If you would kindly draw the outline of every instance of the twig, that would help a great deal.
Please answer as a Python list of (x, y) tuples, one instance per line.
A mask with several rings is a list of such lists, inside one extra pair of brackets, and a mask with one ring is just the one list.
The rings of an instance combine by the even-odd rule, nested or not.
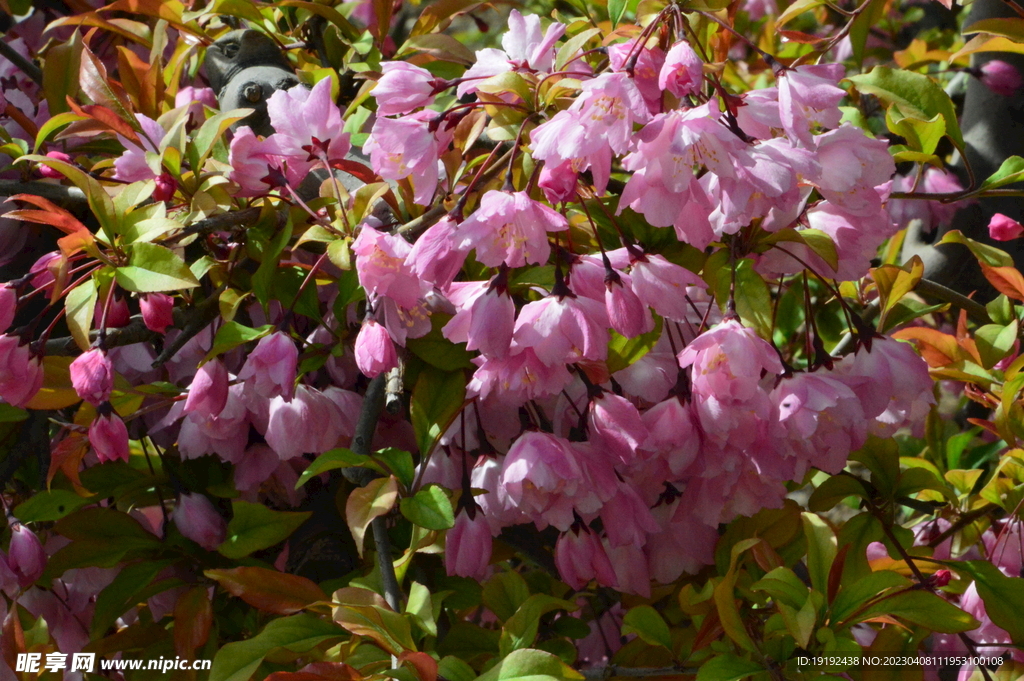
[(215, 215), (192, 224), (186, 227), (180, 232), (164, 240), (164, 244), (172, 244), (194, 234), (202, 234), (243, 225), (255, 221), (260, 215), (262, 209), (254, 207), (241, 210)]
[(56, 204), (71, 208), (85, 209), (88, 205), (88, 199), (79, 188), (33, 181), (26, 182), (15, 180), (0, 180), (0, 196), (12, 196), (18, 194), (30, 194), (45, 198)]
[(986, 504), (986, 505), (970, 511), (962, 515), (944, 531), (928, 542), (929, 547), (934, 548), (951, 536), (968, 525), (1002, 507), (992, 504)]
[(400, 357), (396, 366), (387, 372), (386, 377), (385, 410), (392, 415), (396, 415), (400, 413), (402, 406), (402, 396), (404, 389), (404, 360)]
[(16, 66), (38, 85), (43, 86), (43, 74), (40, 68), (20, 54), (5, 41), (0, 40), (0, 54)]
[(927, 279), (921, 279), (916, 285), (914, 290), (923, 295), (946, 302), (967, 312), (969, 318), (980, 324), (991, 324), (992, 322), (985, 307), (979, 303), (943, 285)]

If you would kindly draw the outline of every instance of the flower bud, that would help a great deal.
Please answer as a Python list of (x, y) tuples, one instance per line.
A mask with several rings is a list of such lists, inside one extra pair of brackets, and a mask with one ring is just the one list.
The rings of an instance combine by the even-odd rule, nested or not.
[(458, 576), (481, 580), (486, 576), (486, 570), (490, 562), (492, 551), (492, 538), (489, 526), (482, 512), (477, 508), (472, 519), (465, 510), (456, 517), (454, 526), (447, 531), (445, 542), (445, 563), (448, 576)]
[(360, 329), (355, 342), (354, 351), (357, 366), (362, 373), (371, 378), (389, 370), (397, 365), (397, 355), (391, 338), (387, 330), (375, 320), (367, 320)]
[(575, 197), (578, 173), (574, 170), (570, 159), (553, 168), (546, 164), (542, 169), (538, 181), (538, 185), (543, 191), (546, 197), (552, 204), (569, 200)]
[(20, 586), (25, 588), (33, 584), (42, 574), (46, 564), (46, 555), (40, 542), (36, 535), (20, 522), (14, 521), (11, 526), (12, 536), (9, 549), (8, 560), (11, 569), (17, 577)]
[(18, 336), (0, 335), (0, 398), (12, 406), (23, 407), (39, 392), (43, 381), (43, 371), (40, 357), (32, 353), (28, 344), (23, 342)]
[(226, 404), (228, 396), (228, 373), (222, 362), (217, 359), (213, 359), (199, 368), (192, 381), (183, 410), (186, 414), (196, 412), (205, 417), (211, 417), (219, 415), (223, 410)]
[(703, 62), (687, 41), (680, 41), (669, 50), (659, 75), (659, 87), (664, 90), (668, 90), (678, 97), (682, 97), (699, 92), (703, 79)]
[(42, 256), (30, 267), (30, 274), (34, 275), (30, 280), (33, 287), (37, 289), (51, 287), (55, 280), (54, 272), (56, 269), (51, 270), (51, 263), (55, 269), (57, 264), (61, 257), (61, 253), (57, 251), (53, 251)]
[(952, 574), (950, 570), (946, 569), (940, 569), (934, 573), (931, 584), (936, 588), (940, 588), (948, 585), (952, 578)]
[[(38, 169), (40, 175), (45, 178), (61, 180), (66, 178), (64, 174), (44, 164), (40, 164)], [(49, 158), (71, 164), (74, 162), (71, 157), (65, 153), (58, 151), (50, 151), (45, 155)]]
[(988, 226), (990, 238), (999, 241), (1008, 241), (1016, 239), (1020, 237), (1024, 234), (1024, 226), (1006, 215), (999, 213), (995, 213), (992, 217)]
[(70, 374), (72, 383), (80, 398), (96, 405), (108, 400), (112, 391), (114, 374), (112, 363), (105, 352), (99, 349), (93, 349), (77, 357), (70, 365)]
[(980, 69), (980, 79), (984, 85), (997, 94), (1008, 97), (1016, 94), (1024, 83), (1020, 74), (1016, 67), (1002, 60), (992, 60), (985, 63)]
[(0, 287), (0, 331), (5, 331), (10, 327), (14, 320), (18, 301), (18, 295), (16, 289), (8, 284)]
[(206, 549), (211, 551), (217, 548), (225, 539), (227, 527), (223, 518), (206, 496), (196, 493), (186, 493), (181, 495), (173, 513), (172, 517), (178, 529), (186, 538), (190, 539)]
[(574, 527), (559, 536), (555, 549), (555, 562), (562, 580), (575, 590), (581, 590), (590, 580), (595, 579), (603, 586), (616, 586), (617, 582), (614, 569), (599, 538), (586, 528)]
[(140, 305), (145, 326), (152, 331), (159, 333), (164, 333), (168, 327), (173, 324), (173, 311), (174, 301), (171, 296), (161, 293), (149, 293), (141, 296)]
[[(106, 328), (121, 328), (128, 325), (131, 320), (131, 314), (125, 297), (116, 292), (110, 302), (109, 306), (106, 305), (106, 300), (105, 296), (98, 299), (94, 310), (94, 325), (98, 328), (105, 321)], [(104, 321), (104, 312), (106, 309), (106, 316)]]
[(102, 463), (119, 459), (126, 462), (129, 460), (129, 441), (127, 429), (123, 421), (116, 413), (110, 411), (97, 417), (90, 426), (88, 435), (90, 443)]
[(170, 200), (173, 197), (178, 185), (175, 179), (166, 172), (155, 178), (155, 188), (152, 197), (155, 201), (161, 202)]

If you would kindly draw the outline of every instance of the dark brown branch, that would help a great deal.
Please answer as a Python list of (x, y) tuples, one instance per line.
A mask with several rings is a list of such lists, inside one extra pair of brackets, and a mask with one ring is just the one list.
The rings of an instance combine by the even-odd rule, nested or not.
[(16, 180), (0, 180), (0, 196), (12, 196), (18, 194), (30, 194), (42, 197), (56, 204), (67, 208), (80, 209), (86, 209), (89, 204), (84, 193), (76, 187), (32, 181), (25, 182)]
[(937, 282), (922, 278), (916, 285), (914, 290), (921, 295), (946, 302), (967, 312), (969, 318), (979, 324), (991, 324), (992, 322), (985, 307), (979, 303)]
[(42, 71), (37, 65), (30, 61), (15, 50), (6, 42), (0, 39), (0, 54), (5, 58), (11, 62), (37, 84), (43, 86), (43, 76)]
[(242, 210), (219, 214), (196, 222), (186, 227), (180, 232), (164, 240), (163, 244), (173, 244), (191, 235), (208, 233), (240, 226), (253, 222), (258, 219), (261, 212), (260, 208), (252, 207)]

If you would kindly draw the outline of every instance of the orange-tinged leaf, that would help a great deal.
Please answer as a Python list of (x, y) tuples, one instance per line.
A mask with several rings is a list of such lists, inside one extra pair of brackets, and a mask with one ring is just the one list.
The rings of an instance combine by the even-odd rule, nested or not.
[(17, 655), (26, 651), (26, 644), (20, 620), (19, 606), (15, 604), (9, 611), (4, 620), (2, 628), (2, 646), (4, 658), (10, 669), (15, 669)]
[(20, 201), (34, 205), (43, 210), (17, 210), (6, 213), (10, 217), (40, 224), (47, 224), (56, 227), (67, 234), (71, 234), (83, 230), (88, 231), (87, 227), (76, 218), (68, 211), (54, 204), (43, 197), (26, 194), (18, 194), (10, 197), (5, 201)]
[(48, 490), (57, 471), (61, 470), (72, 483), (76, 492), (81, 494), (88, 491), (82, 486), (79, 475), (81, 462), (89, 448), (89, 440), (83, 433), (71, 432), (68, 436), (61, 440), (52, 448), (50, 466), (47, 476), (47, 486)]
[(82, 91), (93, 103), (110, 109), (119, 117), (136, 130), (141, 130), (140, 125), (133, 115), (128, 97), (121, 85), (109, 78), (105, 67), (87, 45), (83, 47), (80, 70), (80, 82)]
[(438, 672), (438, 662), (427, 653), (423, 652), (413, 652), (405, 651), (399, 657), (399, 662), (407, 664), (412, 667), (421, 681), (436, 681)]
[(356, 489), (351, 492), (346, 505), (346, 518), (360, 556), (363, 551), (363, 541), (367, 527), (373, 519), (386, 513), (391, 510), (398, 498), (398, 484), (396, 479), (392, 476), (387, 478), (380, 478), (373, 480), (364, 487)]
[(250, 605), (266, 612), (284, 615), (293, 614), (318, 601), (325, 601), (328, 597), (315, 583), (308, 579), (300, 576), (257, 567), (240, 567), (232, 569), (220, 569), (204, 571), (206, 576), (216, 581), (228, 592), (240, 598)]
[(353, 634), (365, 637), (371, 640), (384, 650), (396, 656), (405, 651), (415, 651), (416, 647), (412, 639), (409, 620), (392, 610), (374, 606), (361, 606), (348, 605), (333, 607), (332, 617), (335, 622)]
[(1015, 267), (998, 267), (990, 266), (983, 262), (979, 261), (984, 275), (996, 290), (1012, 299), (1024, 301), (1024, 276)]
[(181, 657), (192, 659), (195, 649), (205, 644), (208, 640), (213, 618), (212, 607), (206, 586), (197, 586), (188, 590), (178, 598), (174, 610), (174, 641), (176, 654)]
[(939, 367), (948, 365), (965, 358), (963, 349), (955, 337), (927, 327), (909, 327), (895, 332), (891, 334), (893, 338), (915, 341), (922, 356), (931, 367)]
[(63, 254), (68, 257), (80, 251), (89, 250), (95, 242), (92, 233), (86, 230), (80, 230), (80, 231), (58, 239), (57, 244)]
[(115, 111), (105, 106), (98, 104), (80, 106), (68, 97), (68, 104), (74, 113), (87, 117), (98, 122), (110, 130), (124, 137), (141, 147), (142, 143), (133, 127), (119, 116)]

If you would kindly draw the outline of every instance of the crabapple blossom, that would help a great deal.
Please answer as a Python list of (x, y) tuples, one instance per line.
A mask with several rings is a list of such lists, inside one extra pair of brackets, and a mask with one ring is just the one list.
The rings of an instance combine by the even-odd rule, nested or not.
[(146, 159), (146, 152), (158, 153), (160, 145), (166, 133), (161, 125), (152, 119), (142, 114), (134, 114), (141, 129), (137, 136), (139, 144), (117, 134), (117, 138), (126, 151), (114, 161), (114, 177), (125, 182), (133, 182), (150, 179), (155, 179), (158, 175), (150, 167)]
[(16, 289), (9, 284), (0, 286), (0, 330), (5, 331), (10, 327), (14, 320), (17, 308), (18, 300), (18, 293)]
[(436, 79), (429, 71), (404, 61), (381, 63), (382, 76), (377, 82), (372, 92), (378, 103), (378, 114), (386, 116), (407, 114), (420, 107), (428, 106), (433, 102)]
[(438, 158), (450, 142), (453, 134), (442, 125), (434, 131), (432, 124), (438, 113), (426, 110), (395, 119), (378, 117), (362, 150), (369, 155), (374, 171), (385, 180), (396, 180), (410, 178), (415, 188), (414, 202), (428, 206), (436, 190), (439, 177)]
[(266, 141), (266, 151), (284, 158), (290, 169), (303, 176), (315, 158), (325, 163), (343, 159), (350, 149), (349, 134), (344, 132), (341, 112), (331, 97), (331, 78), (323, 78), (311, 90), (299, 84), (287, 90), (276, 90), (267, 101), (267, 111), (275, 131)]
[(570, 530), (562, 533), (555, 546), (555, 562), (562, 580), (575, 590), (580, 590), (589, 582), (595, 578), (602, 585), (617, 586), (615, 571), (598, 536), (590, 530), (580, 525), (574, 525)]
[(352, 251), (356, 256), (356, 267), (361, 285), (368, 291), (381, 296), (387, 296), (394, 300), (401, 308), (412, 308), (429, 290), (429, 286), (413, 273), (406, 261), (412, 250), (412, 246), (400, 236), (393, 236), (377, 230), (365, 223), (352, 245)]
[(494, 268), (503, 263), (509, 267), (520, 267), (529, 263), (542, 263), (547, 261), (550, 255), (550, 246), (547, 239), (547, 232), (556, 232), (568, 229), (568, 225), (564, 217), (552, 209), (530, 198), (526, 192), (512, 192), (491, 190), (482, 197), (479, 208), (459, 226), (455, 237), (458, 249), (475, 249), (477, 261)]
[(483, 512), (477, 507), (472, 513), (467, 508), (457, 515), (454, 526), (447, 531), (445, 538), (445, 563), (447, 574), (473, 578), (481, 580), (485, 577), (492, 553), (492, 544), (491, 531)]
[(532, 348), (540, 361), (549, 366), (582, 359), (603, 360), (607, 356), (608, 323), (607, 314), (603, 305), (589, 298), (578, 297), (566, 291), (566, 295), (554, 293), (541, 300), (529, 303), (522, 309), (516, 321), (513, 337), (515, 348)]
[(94, 348), (76, 358), (70, 365), (71, 382), (79, 397), (96, 406), (109, 399), (114, 386), (114, 372), (112, 364), (106, 352), (98, 348)]
[(1015, 96), (1024, 84), (1024, 80), (1016, 67), (1002, 60), (994, 59), (988, 61), (980, 67), (978, 76), (984, 85), (997, 94), (1007, 97)]
[(479, 350), (485, 357), (503, 358), (509, 353), (515, 321), (515, 305), (504, 285), (496, 279), (491, 282), (454, 283), (448, 297), (458, 310), (442, 331), (446, 339), (456, 343), (467, 343), (467, 350)]
[(205, 495), (197, 493), (183, 493), (179, 498), (171, 516), (176, 526), (182, 535), (210, 551), (214, 550), (224, 541), (227, 531), (227, 525), (223, 518)]
[(174, 299), (163, 293), (148, 293), (140, 296), (140, 306), (144, 323), (148, 329), (157, 333), (165, 333), (166, 329), (173, 324), (173, 315)]
[(269, 399), (280, 395), (289, 400), (293, 394), (297, 363), (298, 351), (293, 341), (283, 332), (277, 331), (260, 339), (255, 349), (250, 353), (238, 375), (238, 379), (245, 382), (247, 388), (261, 397)]
[(204, 417), (214, 417), (219, 415), (226, 405), (229, 391), (228, 373), (222, 362), (215, 358), (203, 364), (198, 370), (190, 386), (183, 410), (184, 414), (198, 413)]
[(356, 338), (355, 347), (355, 357), (357, 366), (362, 373), (372, 378), (393, 368), (398, 362), (394, 344), (387, 330), (375, 320), (371, 319), (364, 322)]
[(514, 70), (525, 70), (546, 72), (551, 70), (554, 62), (556, 41), (565, 33), (565, 25), (557, 22), (552, 22), (542, 34), (539, 16), (534, 14), (524, 16), (514, 8), (508, 16), (508, 30), (502, 35), (502, 50), (487, 48), (476, 52), (476, 62), (465, 73), (457, 91), (459, 97), (476, 91), (476, 86), (482, 79)]
[(447, 290), (461, 269), (468, 254), (467, 250), (456, 246), (458, 231), (458, 223), (449, 216), (445, 216), (419, 236), (406, 256), (405, 264), (414, 277), (432, 284), (442, 290)]
[(116, 412), (101, 409), (101, 413), (90, 425), (88, 433), (89, 441), (101, 462), (121, 460), (127, 462), (130, 455), (128, 432), (124, 422)]
[(678, 42), (670, 49), (665, 58), (665, 62), (660, 71), (658, 79), (658, 85), (660, 89), (668, 91), (680, 98), (696, 93), (700, 90), (703, 80), (703, 62), (686, 40)]
[(1010, 241), (1018, 238), (1024, 234), (1024, 227), (1020, 223), (1005, 215), (1000, 213), (995, 213), (990, 220), (988, 226), (989, 235), (993, 239), (999, 241)]
[(7, 559), (10, 568), (17, 577), (19, 585), (24, 588), (30, 586), (42, 576), (47, 561), (46, 554), (40, 541), (34, 532), (21, 523), (12, 519), (11, 526), (11, 539)]
[(840, 124), (841, 114), (837, 105), (847, 93), (836, 85), (845, 74), (841, 64), (822, 64), (818, 65), (805, 65), (783, 71), (777, 78), (778, 102), (781, 122), (784, 129), (793, 139), (807, 145), (812, 143), (811, 129), (818, 124), (825, 128), (835, 128)]

